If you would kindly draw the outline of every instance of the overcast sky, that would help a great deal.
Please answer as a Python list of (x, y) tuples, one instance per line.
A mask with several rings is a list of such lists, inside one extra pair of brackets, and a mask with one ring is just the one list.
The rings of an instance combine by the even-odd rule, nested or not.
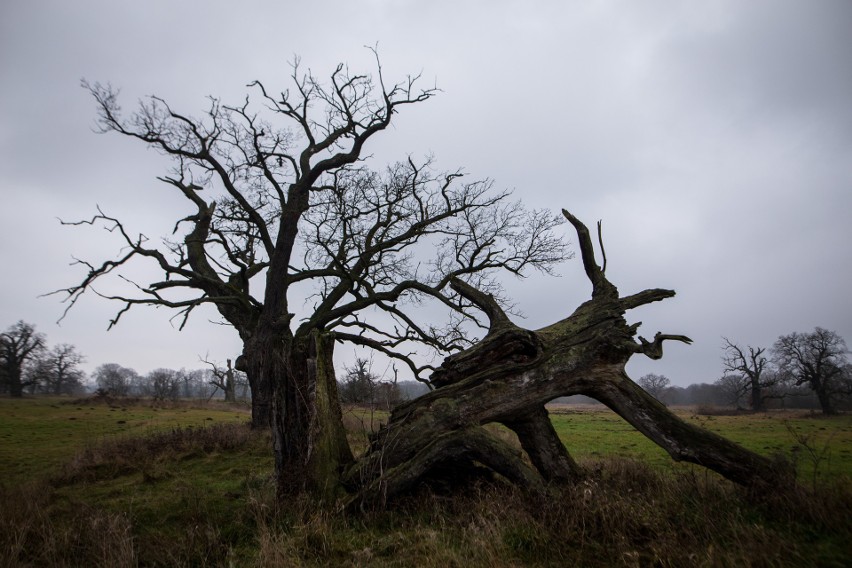
[[(112, 332), (105, 329), (117, 306), (93, 296), (84, 298), (58, 326), (64, 307), (57, 298), (38, 295), (79, 281), (80, 271), (68, 266), (72, 256), (98, 261), (117, 255), (119, 244), (104, 232), (61, 227), (57, 220), (90, 217), (97, 205), (148, 236), (167, 235), (185, 205), (154, 177), (164, 174), (168, 161), (136, 141), (94, 133), (95, 106), (79, 80), (109, 82), (121, 89), (124, 109), (132, 109), (138, 98), (156, 93), (187, 114), (201, 114), (208, 93), (236, 102), (254, 78), (284, 90), (294, 54), (318, 75), (328, 75), (340, 61), (355, 70), (371, 71), (371, 54), (362, 46), (378, 44), (386, 76), (395, 79), (419, 72), (443, 91), (436, 99), (403, 110), (393, 128), (376, 139), (369, 150), (386, 161), (432, 153), (441, 169), (463, 168), (473, 177), (489, 177), (533, 207), (567, 208), (590, 225), (603, 219), (609, 278), (625, 295), (651, 287), (675, 288), (676, 298), (628, 313), (648, 338), (658, 331), (690, 335), (695, 345), (670, 344), (662, 361), (634, 360), (627, 368), (635, 379), (648, 372), (664, 374), (679, 386), (720, 377), (722, 339), (768, 347), (779, 335), (823, 326), (852, 339), (852, 2), (767, 0), (694, 2), (388, 0), (291, 2), (2, 0), (0, 14), (0, 329), (24, 319), (46, 334), (50, 343), (73, 342), (87, 357), (86, 369), (112, 361), (145, 372), (157, 367), (194, 368), (205, 354), (220, 361), (239, 352), (237, 335), (199, 312), (180, 333), (165, 309), (134, 309)], [(535, 329), (567, 315), (591, 293), (578, 258), (560, 267), (561, 278), (538, 277), (505, 283), (527, 318), (517, 323)]]

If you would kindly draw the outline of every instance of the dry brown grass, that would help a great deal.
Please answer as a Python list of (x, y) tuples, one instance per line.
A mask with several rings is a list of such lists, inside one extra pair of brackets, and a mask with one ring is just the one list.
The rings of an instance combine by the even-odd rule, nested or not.
[(467, 492), (444, 496), (425, 489), (393, 504), (391, 509), (350, 518), (305, 507), (300, 514), (268, 519), (260, 525), (258, 563), (263, 566), (647, 566), (845, 566), (852, 557), (848, 544), (852, 531), (847, 513), (852, 504), (852, 492), (848, 486), (834, 486), (815, 493), (803, 490), (783, 495), (755, 496), (714, 476), (685, 471), (675, 476), (634, 461), (616, 459), (585, 464), (592, 471), (588, 479), (574, 487), (554, 489), (549, 496), (530, 495), (506, 486), (480, 485)]
[(0, 517), (0, 566), (7, 568), (26, 566), (58, 566), (127, 567), (138, 566), (137, 557), (130, 523), (126, 515), (110, 513), (86, 507), (80, 508), (67, 517), (57, 518), (56, 512), (51, 506), (53, 491), (49, 486), (42, 484), (34, 484), (12, 490), (0, 487), (0, 502), (2, 506)]

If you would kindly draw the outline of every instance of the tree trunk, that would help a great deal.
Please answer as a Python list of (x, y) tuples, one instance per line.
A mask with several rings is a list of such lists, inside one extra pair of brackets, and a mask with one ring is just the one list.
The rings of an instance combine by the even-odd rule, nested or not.
[(765, 411), (765, 403), (762, 394), (762, 390), (760, 384), (756, 381), (752, 379), (751, 386), (751, 404), (752, 410), (757, 412), (761, 412)]
[(10, 397), (17, 398), (23, 398), (23, 385), (21, 379), (21, 373), (19, 369), (16, 369), (9, 372), (8, 376), (9, 386), (9, 391)]
[[(272, 420), (273, 381), (261, 369), (260, 363), (250, 367), (248, 363), (249, 358), (261, 361), (264, 357), (259, 346), (249, 347), (250, 343), (246, 342), (243, 355), (238, 358), (235, 364), (235, 368), (246, 373), (251, 397), (251, 426), (255, 429), (261, 429), (270, 428)], [(272, 344), (271, 348), (280, 349), (279, 345)], [(256, 353), (260, 354), (254, 357), (248, 353)]]
[(834, 415), (836, 412), (832, 404), (831, 398), (830, 394), (825, 387), (825, 383), (817, 379), (811, 379), (811, 385), (817, 397), (824, 415)]
[[(777, 468), (773, 462), (719, 436), (683, 421), (632, 381), (625, 373), (625, 363), (637, 352), (655, 359), (661, 358), (663, 340), (691, 341), (685, 336), (657, 334), (653, 341), (633, 340), (639, 324), (628, 325), (623, 316), (627, 310), (673, 296), (673, 291), (655, 289), (622, 298), (595, 263), (591, 241), (585, 226), (566, 212), (578, 233), (586, 273), (593, 285), (592, 298), (566, 319), (536, 332), (513, 325), (491, 297), (457, 280), (451, 284), (456, 291), (484, 310), (492, 322), (488, 335), (470, 349), (448, 357), (431, 377), (438, 389), (394, 409), (386, 426), (375, 435), (366, 454), (345, 473), (344, 481), (353, 493), (349, 508), (384, 503), (386, 499), (414, 485), (435, 466), (451, 472), (453, 463), (479, 462), (512, 482), (537, 490), (549, 483), (571, 483), (583, 474), (554, 431), (543, 405), (557, 397), (581, 394), (598, 399), (678, 460), (703, 465), (738, 483), (749, 486), (771, 486), (789, 480), (788, 472)], [(490, 423), (502, 423), (516, 432), (526, 457), (483, 427)]]
[(227, 369), (225, 375), (225, 388), (224, 390), (225, 402), (230, 403), (236, 403), (235, 388), (234, 371), (231, 360), (227, 358)]
[(340, 471), (351, 464), (353, 460), (343, 425), (333, 366), (333, 337), (316, 330), (303, 338), (283, 338), (273, 332), (264, 334), (261, 330), (251, 341), (246, 359), (250, 377), (265, 377), (274, 386), (271, 411), (276, 478), (280, 497), (308, 491), (323, 500), (335, 498), (340, 486)]

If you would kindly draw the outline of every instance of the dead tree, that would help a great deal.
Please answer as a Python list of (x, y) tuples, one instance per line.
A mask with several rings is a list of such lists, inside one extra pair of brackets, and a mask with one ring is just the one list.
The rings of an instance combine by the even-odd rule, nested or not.
[(766, 411), (766, 399), (772, 395), (768, 391), (779, 382), (779, 374), (771, 372), (768, 368), (769, 360), (764, 356), (765, 348), (758, 348), (747, 346), (748, 353), (738, 345), (723, 337), (725, 354), (723, 358), (725, 376), (733, 374), (742, 377), (742, 388), (748, 392), (751, 409), (758, 412)]
[[(624, 375), (623, 365), (634, 352), (660, 357), (664, 339), (688, 341), (685, 337), (658, 335), (651, 341), (632, 341), (636, 328), (623, 322), (624, 311), (674, 294), (655, 289), (622, 299), (595, 263), (586, 228), (566, 214), (581, 236), (584, 266), (594, 286), (592, 299), (564, 321), (536, 332), (516, 328), (504, 312), (497, 273), (522, 274), (531, 268), (547, 271), (570, 255), (555, 228), (565, 220), (546, 211), (528, 211), (487, 180), (468, 181), (458, 172), (436, 172), (430, 164), (408, 159), (378, 171), (363, 164), (364, 147), (405, 107), (432, 98), (435, 88), (419, 89), (418, 76), (388, 85), (377, 60), (375, 77), (351, 73), (341, 64), (324, 83), (294, 65), (292, 90), (274, 94), (259, 82), (253, 83), (260, 106), (250, 99), (229, 107), (213, 97), (201, 119), (177, 112), (159, 97), (148, 97), (130, 117), (122, 114), (114, 88), (84, 83), (97, 102), (100, 130), (138, 140), (170, 158), (172, 169), (159, 179), (184, 198), (187, 210), (176, 214), (175, 232), (183, 230), (182, 238), (155, 243), (102, 211), (81, 224), (99, 225), (116, 234), (123, 252), (115, 259), (93, 263), (79, 261), (86, 271), (80, 282), (61, 291), (72, 306), (87, 290), (97, 292), (121, 305), (110, 327), (136, 305), (174, 308), (184, 320), (199, 306), (211, 305), (238, 334), (244, 347), (234, 364), (251, 382), (254, 425), (272, 428), (276, 476), (281, 495), (308, 491), (324, 497), (336, 496), (343, 481), (363, 499), (372, 500), (389, 486), (395, 493), (438, 462), (456, 456), (481, 462), (525, 485), (577, 476), (577, 467), (556, 438), (542, 405), (555, 397), (581, 392), (604, 401), (678, 458), (700, 462), (744, 483), (770, 471), (765, 461), (720, 438), (680, 422)], [(334, 346), (338, 341), (377, 351), (406, 366), (415, 377), (424, 378), (434, 367), (418, 363), (411, 353), (423, 347), (446, 353), (461, 351), (430, 376), (436, 391), (395, 411), (390, 427), (377, 438), (372, 453), (356, 463), (346, 440), (333, 365)], [(117, 279), (124, 289), (99, 292), (101, 282), (136, 261), (152, 263), (163, 276), (148, 284)], [(488, 422), (502, 422), (517, 431), (535, 470), (481, 428)], [(427, 302), (449, 311), (446, 327), (425, 323), (410, 306)], [(472, 348), (461, 330), (461, 321), (479, 322), (483, 313), (491, 320), (488, 335)]]
[(228, 358), (224, 369), (212, 362), (204, 360), (204, 362), (210, 365), (212, 378), (209, 382), (214, 388), (213, 394), (215, 394), (216, 390), (221, 389), (224, 395), (225, 402), (230, 403), (236, 402), (236, 386), (235, 371), (232, 365), (232, 360)]
[[(585, 273), (593, 285), (592, 298), (564, 319), (535, 332), (514, 325), (492, 297), (457, 279), (450, 286), (486, 313), (490, 321), (489, 333), (472, 348), (448, 357), (431, 377), (435, 390), (394, 410), (387, 425), (377, 433), (367, 454), (347, 471), (344, 479), (353, 494), (349, 507), (377, 504), (409, 488), (435, 467), (451, 468), (473, 460), (516, 484), (532, 489), (543, 489), (547, 483), (570, 482), (584, 475), (554, 431), (544, 405), (557, 397), (580, 394), (600, 400), (677, 460), (700, 464), (738, 483), (750, 486), (771, 486), (786, 478), (786, 472), (776, 467), (773, 462), (715, 434), (683, 421), (626, 376), (625, 363), (636, 353), (655, 359), (662, 357), (664, 340), (692, 342), (687, 336), (657, 333), (652, 341), (635, 337), (639, 323), (627, 324), (625, 311), (674, 296), (671, 290), (651, 289), (622, 298), (595, 260), (592, 240), (586, 227), (567, 211), (562, 211), (577, 231)], [(515, 432), (528, 459), (483, 428), (490, 423), (501, 423)]]
[[(378, 171), (363, 164), (364, 145), (385, 129), (403, 108), (431, 99), (437, 89), (419, 87), (418, 76), (387, 84), (377, 59), (375, 75), (352, 74), (341, 64), (325, 83), (294, 65), (291, 90), (275, 94), (260, 83), (252, 84), (255, 96), (230, 107), (213, 98), (201, 119), (178, 112), (157, 96), (145, 99), (130, 117), (121, 113), (116, 91), (109, 86), (85, 84), (97, 103), (100, 130), (138, 140), (170, 158), (172, 167), (160, 180), (184, 199), (186, 210), (174, 214), (182, 238), (151, 241), (100, 210), (86, 224), (102, 226), (116, 235), (123, 250), (118, 258), (101, 262), (80, 262), (86, 273), (77, 284), (60, 291), (72, 305), (86, 291), (99, 292), (121, 306), (110, 326), (136, 305), (163, 306), (176, 310), (183, 321), (200, 306), (213, 306), (240, 337), (243, 347), (234, 367), (245, 372), (252, 388), (253, 424), (272, 428), (278, 485), (281, 493), (336, 491), (341, 470), (353, 463), (341, 416), (333, 365), (334, 343), (340, 341), (381, 352), (422, 377), (433, 369), (409, 355), (424, 346), (449, 354), (470, 344), (457, 326), (462, 318), (477, 319), (471, 302), (447, 285), (457, 277), (499, 296), (498, 272), (521, 274), (531, 268), (546, 270), (569, 256), (565, 244), (554, 229), (565, 220), (545, 211), (527, 211), (506, 192), (495, 192), (489, 180), (466, 180), (459, 171), (441, 172), (410, 158)], [(147, 261), (161, 272), (155, 282), (130, 283), (114, 278), (127, 264)], [(430, 325), (410, 307), (427, 302), (451, 312), (447, 326)], [(102, 289), (105, 282), (125, 288)]]

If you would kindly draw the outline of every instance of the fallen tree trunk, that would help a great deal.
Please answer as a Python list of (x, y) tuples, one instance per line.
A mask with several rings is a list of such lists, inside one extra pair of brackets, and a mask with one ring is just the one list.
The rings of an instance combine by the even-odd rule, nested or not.
[[(414, 485), (435, 466), (474, 461), (517, 484), (533, 489), (542, 489), (549, 483), (567, 483), (582, 477), (582, 472), (552, 428), (544, 405), (557, 397), (581, 394), (601, 401), (677, 460), (700, 464), (738, 483), (749, 486), (775, 485), (785, 480), (788, 473), (769, 460), (715, 434), (681, 420), (632, 381), (625, 372), (626, 362), (637, 353), (656, 359), (662, 357), (663, 341), (670, 340), (692, 343), (687, 336), (657, 334), (653, 341), (634, 339), (639, 324), (629, 325), (624, 317), (625, 311), (674, 296), (673, 290), (653, 289), (620, 298), (616, 287), (606, 279), (604, 271), (595, 261), (593, 244), (587, 228), (567, 211), (562, 211), (578, 234), (584, 269), (593, 286), (592, 298), (564, 320), (537, 331), (522, 329), (511, 322), (493, 298), (460, 281), (452, 282), (453, 289), (482, 309), (490, 319), (489, 333), (472, 348), (448, 357), (430, 379), (437, 389), (394, 410), (387, 424), (373, 438), (367, 453), (344, 473), (344, 483), (354, 492), (349, 507), (376, 505)], [(517, 434), (523, 453), (490, 433), (484, 426), (491, 423), (503, 424)]]

